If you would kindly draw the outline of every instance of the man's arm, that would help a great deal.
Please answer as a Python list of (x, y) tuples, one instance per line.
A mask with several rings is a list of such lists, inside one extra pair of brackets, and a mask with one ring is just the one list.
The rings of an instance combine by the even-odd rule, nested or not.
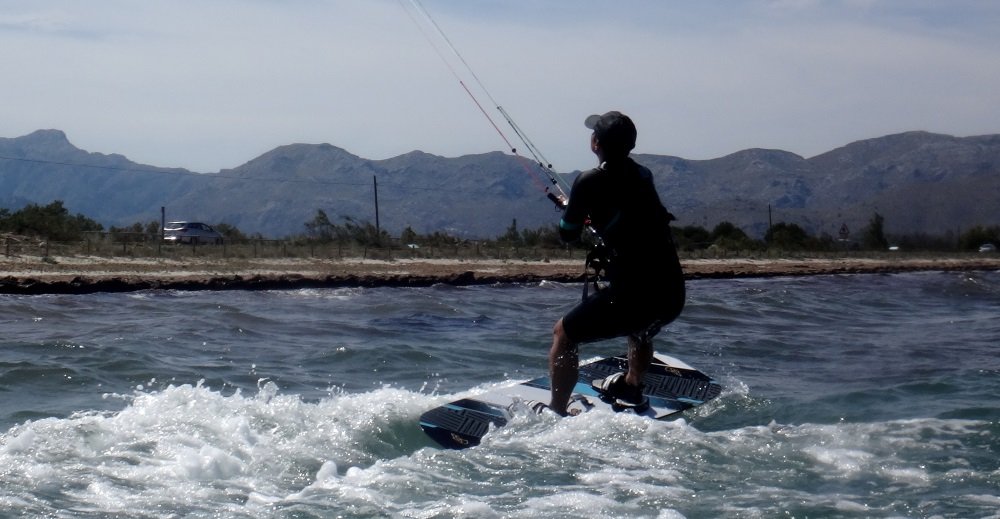
[(583, 226), (582, 223), (578, 224), (566, 221), (565, 216), (559, 221), (559, 234), (562, 241), (566, 243), (573, 243), (579, 240), (582, 233)]

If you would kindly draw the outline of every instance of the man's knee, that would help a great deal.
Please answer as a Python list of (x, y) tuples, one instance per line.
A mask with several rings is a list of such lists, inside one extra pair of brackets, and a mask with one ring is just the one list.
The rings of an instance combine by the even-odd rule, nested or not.
[(566, 333), (565, 328), (563, 323), (563, 319), (559, 319), (555, 324), (552, 331), (553, 337), (553, 345), (560, 345), (562, 348), (571, 343), (570, 339)]
[(563, 322), (563, 318), (559, 318), (554, 324), (552, 332), (554, 336), (564, 335), (565, 331)]
[(572, 342), (566, 333), (564, 328), (562, 318), (555, 323), (553, 330), (553, 340), (551, 350), (551, 354), (554, 356), (562, 356), (562, 355), (575, 353), (575, 349), (576, 345)]

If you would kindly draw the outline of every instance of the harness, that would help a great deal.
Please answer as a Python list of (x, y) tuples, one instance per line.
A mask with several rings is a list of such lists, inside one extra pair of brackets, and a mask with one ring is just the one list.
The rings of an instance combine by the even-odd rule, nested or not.
[[(622, 204), (614, 214), (608, 215), (606, 224), (602, 226), (600, 232), (592, 226), (588, 216), (584, 221), (584, 225), (589, 226), (598, 242), (588, 253), (584, 265), (584, 281), (582, 289), (582, 299), (586, 300), (594, 293), (608, 288), (611, 278), (623, 275), (630, 276), (635, 273), (621, 272), (622, 266), (618, 264), (619, 253), (615, 248), (605, 243), (605, 238), (611, 237), (611, 243), (618, 244), (625, 235), (625, 243), (631, 243), (638, 238), (630, 233), (663, 230), (670, 247), (675, 247), (669, 225), (671, 221), (677, 219), (661, 205), (653, 195), (636, 201), (651, 204), (636, 211), (631, 204)], [(650, 341), (672, 318), (663, 320), (657, 319), (631, 335), (643, 343)], [(641, 182), (645, 182), (648, 178), (640, 173), (633, 178), (627, 177), (636, 184), (632, 192), (647, 194)], [(607, 171), (607, 163), (602, 163), (597, 169), (601, 171)], [(645, 225), (651, 219), (661, 219), (663, 221)], [(655, 304), (651, 300), (642, 304)], [(616, 297), (612, 292), (607, 296)], [(656, 235), (653, 239), (663, 239)]]
[[(616, 256), (615, 250), (600, 242), (591, 249), (586, 256), (583, 288), (582, 289), (582, 299), (585, 300), (589, 298), (591, 286), (595, 292), (606, 289), (608, 285), (608, 271)], [(671, 319), (662, 320), (658, 319), (649, 323), (646, 327), (632, 335), (641, 343), (647, 343), (660, 332), (662, 327), (669, 323)]]
[(597, 291), (604, 289), (607, 283), (607, 272), (614, 255), (614, 251), (602, 243), (598, 243), (587, 254), (584, 266), (584, 278), (582, 299), (586, 300), (589, 295), (590, 286), (593, 285), (594, 290)]

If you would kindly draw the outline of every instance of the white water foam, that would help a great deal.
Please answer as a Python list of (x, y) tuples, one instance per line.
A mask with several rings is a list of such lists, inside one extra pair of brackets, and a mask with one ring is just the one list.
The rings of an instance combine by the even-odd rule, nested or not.
[[(853, 424), (760, 425), (706, 432), (684, 419), (658, 422), (627, 414), (596, 411), (568, 419), (525, 413), (485, 437), (481, 446), (457, 452), (435, 448), (417, 426), (418, 414), (441, 403), (506, 383), (488, 384), (458, 395), (430, 395), (387, 387), (360, 394), (335, 393), (314, 403), (279, 393), (276, 384), (263, 381), (256, 395), (225, 394), (197, 384), (109, 397), (125, 399), (126, 405), (118, 412), (92, 412), (19, 424), (0, 436), (0, 509), (44, 516), (67, 507), (82, 513), (159, 516), (164, 509), (180, 515), (272, 516), (278, 511), (325, 515), (399, 515), (411, 517), (594, 516), (674, 517), (716, 511), (759, 517), (803, 506), (846, 513), (879, 514), (868, 489), (873, 486), (920, 494), (955, 478), (987, 482), (991, 475), (967, 469), (973, 462), (952, 451), (960, 438), (983, 434), (983, 422), (929, 419)], [(923, 466), (929, 454), (949, 453), (949, 472), (935, 475)], [(710, 417), (713, 409), (726, 409), (746, 396), (735, 390), (704, 407)], [(971, 494), (965, 500), (990, 507), (987, 494)], [(829, 482), (829, 493), (816, 490), (825, 486), (809, 481)], [(720, 497), (716, 486), (725, 484), (727, 491)]]
[(433, 397), (389, 388), (363, 394), (335, 395), (318, 403), (307, 403), (294, 396), (278, 395), (274, 383), (264, 383), (256, 396), (225, 395), (199, 385), (172, 386), (160, 391), (128, 395), (129, 405), (116, 413), (81, 413), (64, 419), (50, 418), (18, 425), (0, 437), (0, 466), (8, 467), (0, 479), (9, 496), (27, 496), (43, 490), (55, 504), (64, 498), (83, 508), (109, 513), (150, 512), (158, 510), (239, 509), (251, 494), (286, 496), (290, 489), (308, 487), (315, 477), (328, 478), (336, 466), (369, 465), (379, 459), (378, 452), (402, 448), (392, 444), (414, 442), (418, 412), (435, 404)]

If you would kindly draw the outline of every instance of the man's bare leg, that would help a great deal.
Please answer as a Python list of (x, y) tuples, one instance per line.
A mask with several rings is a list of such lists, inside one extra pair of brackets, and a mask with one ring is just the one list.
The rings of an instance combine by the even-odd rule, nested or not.
[(549, 354), (549, 367), (551, 386), (551, 398), (549, 406), (557, 414), (566, 415), (566, 409), (573, 390), (578, 379), (579, 370), (578, 361), (578, 354), (576, 345), (572, 343), (564, 331), (562, 318), (553, 327), (553, 342)]
[(653, 355), (653, 349), (652, 340), (641, 341), (635, 334), (628, 337), (628, 371), (626, 375), (626, 381), (629, 385), (638, 387), (642, 385), (642, 380), (652, 361)]

